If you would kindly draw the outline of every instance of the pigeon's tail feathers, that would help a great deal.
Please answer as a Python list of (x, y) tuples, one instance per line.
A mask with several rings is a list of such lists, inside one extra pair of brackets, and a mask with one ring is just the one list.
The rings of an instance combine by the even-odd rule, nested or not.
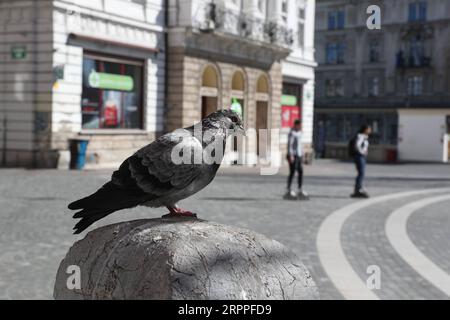
[(130, 190), (124, 190), (110, 181), (95, 193), (87, 197), (74, 202), (67, 207), (72, 210), (81, 210), (72, 217), (76, 219), (81, 219), (74, 228), (76, 234), (80, 233), (97, 221), (111, 214), (116, 211), (135, 207), (145, 201), (145, 199), (142, 192), (133, 192)]
[(108, 210), (100, 212), (98, 211), (86, 209), (82, 211), (85, 213), (85, 216), (77, 223), (73, 229), (74, 230), (74, 234), (79, 234), (81, 233), (97, 221), (100, 220), (105, 217), (114, 212), (115, 210)]
[(109, 182), (106, 184), (96, 192), (89, 196), (71, 203), (68, 207), (71, 210), (87, 209), (104, 208), (113, 208), (117, 206), (122, 206), (137, 198), (133, 192), (128, 192), (111, 182)]
[(93, 194), (79, 200), (73, 202), (68, 205), (69, 210), (76, 210), (88, 208), (92, 208), (99, 207), (102, 203), (106, 203), (106, 202), (109, 197), (112, 201), (114, 198), (112, 194), (116, 192), (114, 187), (110, 182), (103, 186), (103, 187)]

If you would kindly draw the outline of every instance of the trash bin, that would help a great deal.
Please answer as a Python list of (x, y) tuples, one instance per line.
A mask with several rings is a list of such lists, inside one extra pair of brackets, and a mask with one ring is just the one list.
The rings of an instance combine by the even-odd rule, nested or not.
[(71, 157), (70, 162), (70, 169), (75, 170), (80, 170), (84, 169), (85, 165), (85, 161), (87, 148), (89, 141), (88, 140), (78, 139), (69, 139)]

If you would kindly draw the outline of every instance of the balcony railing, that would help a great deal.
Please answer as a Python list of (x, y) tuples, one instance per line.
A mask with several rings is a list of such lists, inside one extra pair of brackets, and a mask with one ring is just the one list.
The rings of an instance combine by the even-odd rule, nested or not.
[(399, 51), (396, 55), (396, 66), (398, 69), (415, 68), (430, 68), (432, 60), (431, 57), (428, 57), (424, 55), (418, 54), (411, 54), (407, 56), (404, 55), (403, 51)]
[(242, 13), (240, 13), (220, 7), (216, 4), (210, 3), (201, 9), (194, 19), (193, 23), (193, 27), (203, 32), (217, 32), (245, 38), (254, 41), (264, 42), (283, 47), (289, 48), (294, 43), (293, 31), (280, 24), (271, 22)]

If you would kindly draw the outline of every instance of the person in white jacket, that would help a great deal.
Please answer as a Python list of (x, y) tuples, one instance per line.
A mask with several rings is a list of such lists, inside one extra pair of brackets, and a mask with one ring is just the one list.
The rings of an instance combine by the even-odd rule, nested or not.
[(357, 135), (354, 142), (354, 160), (357, 171), (357, 176), (355, 182), (355, 188), (352, 197), (359, 198), (368, 198), (369, 196), (367, 192), (365, 191), (364, 186), (365, 172), (367, 160), (369, 149), (369, 136), (372, 132), (371, 126), (367, 125), (362, 126)]
[[(289, 167), (290, 171), (287, 182), (287, 188), (286, 197), (293, 198), (297, 197), (300, 199), (308, 199), (308, 195), (303, 189), (303, 168), (302, 164), (303, 158), (302, 133), (301, 128), (301, 123), (299, 119), (294, 122), (294, 126), (291, 130), (288, 137), (288, 146), (287, 159), (289, 163)], [(291, 187), (294, 177), (297, 172), (298, 174), (298, 192), (293, 191)]]

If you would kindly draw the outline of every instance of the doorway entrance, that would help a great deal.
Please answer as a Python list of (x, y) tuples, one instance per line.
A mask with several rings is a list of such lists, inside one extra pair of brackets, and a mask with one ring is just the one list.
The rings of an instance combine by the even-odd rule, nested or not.
[(202, 111), (202, 119), (206, 118), (209, 115), (217, 111), (218, 105), (218, 101), (217, 97), (214, 97), (202, 96), (202, 107), (201, 105)]
[[(270, 135), (268, 130), (270, 126), (269, 123), (269, 84), (268, 79), (266, 75), (261, 75), (257, 81), (256, 106), (256, 123), (255, 127), (257, 134), (257, 147), (256, 145), (257, 156), (262, 159), (268, 158), (269, 154), (268, 150), (270, 141)], [(261, 132), (260, 130), (265, 130)]]
[[(257, 137), (257, 156), (264, 158), (267, 156), (268, 136), (268, 130), (267, 132), (268, 126), (268, 101), (257, 101), (256, 125)], [(266, 131), (259, 131), (264, 130)]]

